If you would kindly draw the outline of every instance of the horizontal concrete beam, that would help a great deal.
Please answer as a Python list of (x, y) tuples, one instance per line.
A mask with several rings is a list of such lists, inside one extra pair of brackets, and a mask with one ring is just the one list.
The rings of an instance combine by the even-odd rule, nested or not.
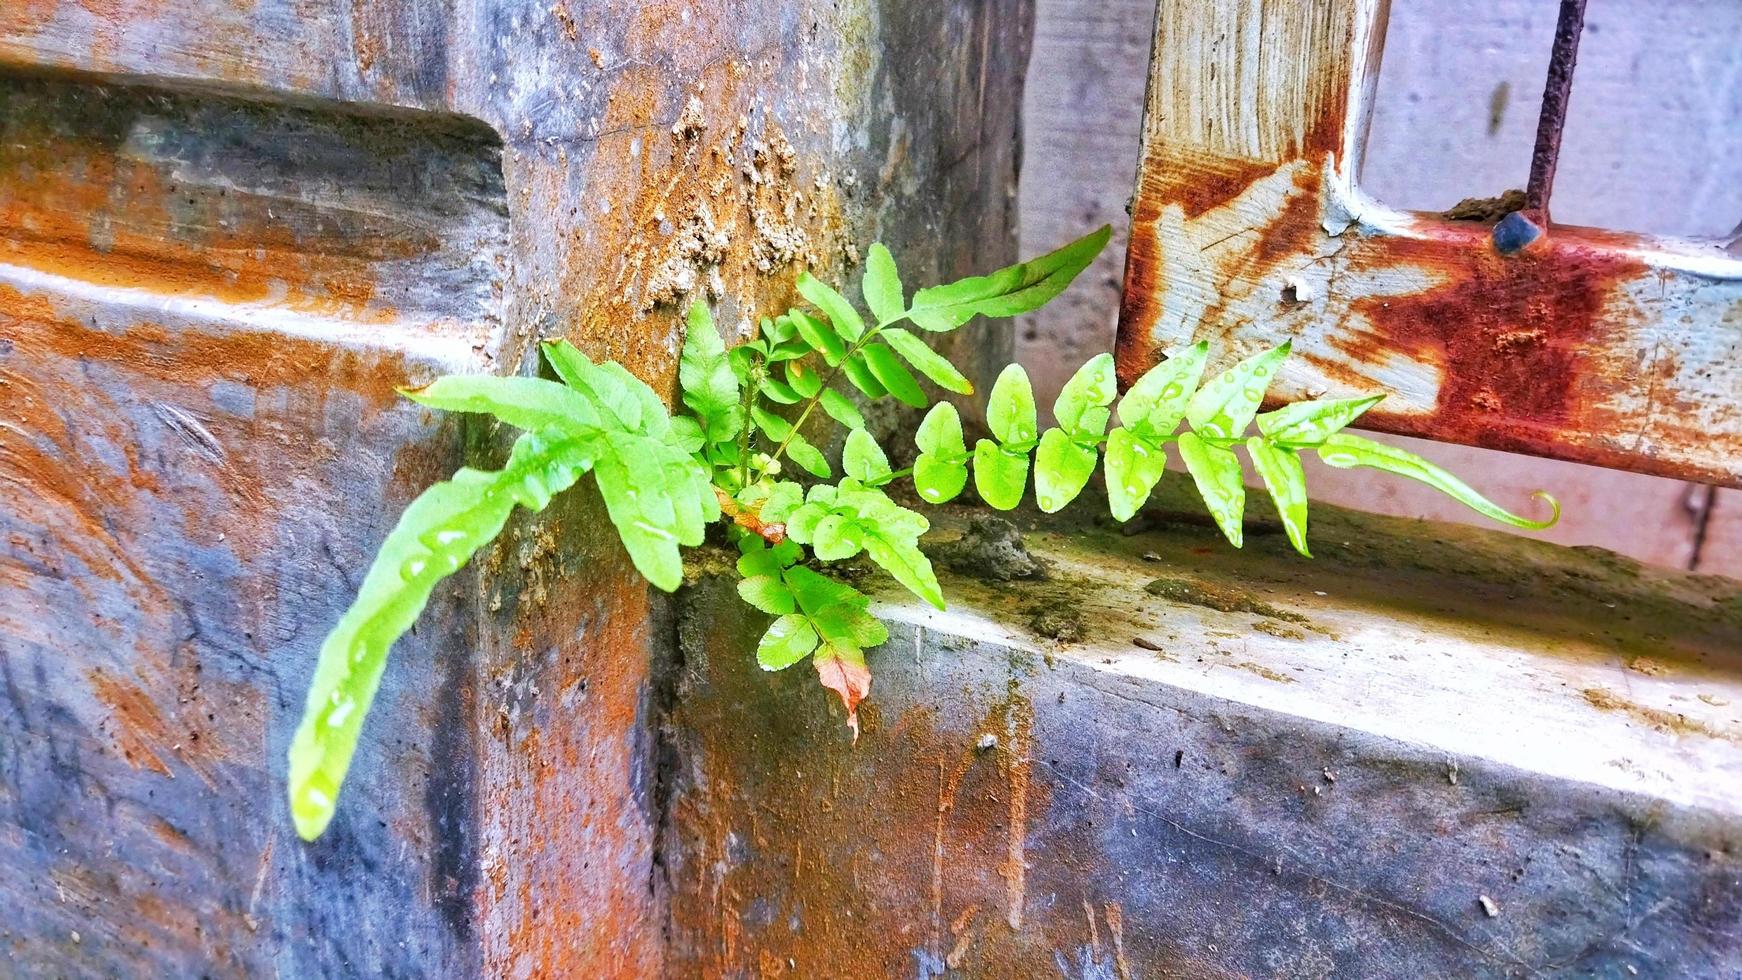
[[(1315, 512), (1315, 562), (1293, 559), (1274, 525), (1254, 523), (1243, 553), (1223, 546), (1173, 488), (1151, 526), (1133, 537), (1088, 524), (1026, 534), (1049, 578), (995, 583), (958, 569), (945, 577), (954, 608), (942, 615), (880, 591), (893, 637), (871, 660), (875, 681), (864, 734), (855, 746), (809, 672), (760, 673), (750, 653), (763, 619), (742, 609), (725, 579), (704, 575), (682, 603), (680, 688), (671, 722), (673, 770), (665, 856), (670, 877), (674, 968), (712, 976), (759, 968), (796, 975), (979, 976), (1323, 976), (1726, 975), (1742, 964), (1742, 670), (1742, 584), (1656, 573), (1600, 552), (1558, 549), (1502, 535), (1334, 512)], [(945, 542), (963, 527), (958, 513), (933, 535)]]

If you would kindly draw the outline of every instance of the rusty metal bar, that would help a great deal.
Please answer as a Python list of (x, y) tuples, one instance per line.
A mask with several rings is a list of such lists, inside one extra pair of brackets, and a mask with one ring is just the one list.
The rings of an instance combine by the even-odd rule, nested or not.
[(1583, 30), (1587, 0), (1562, 0), (1544, 92), (1526, 192), (1526, 207), (1546, 230), (1549, 219), (1548, 208), (1569, 103), (1579, 43)]

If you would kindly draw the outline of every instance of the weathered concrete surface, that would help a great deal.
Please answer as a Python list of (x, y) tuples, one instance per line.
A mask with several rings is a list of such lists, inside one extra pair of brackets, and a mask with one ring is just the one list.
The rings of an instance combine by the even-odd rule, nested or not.
[(1118, 346), (1120, 375), (1127, 383), (1171, 351), (1203, 338), (1229, 358), (1293, 339), (1296, 355), (1271, 390), (1278, 400), (1384, 390), (1390, 397), (1363, 421), (1385, 431), (1742, 487), (1742, 414), (1733, 397), (1742, 383), (1742, 264), (1719, 242), (1679, 240), (1559, 225), (1530, 249), (1503, 255), (1490, 240), (1491, 224), (1395, 210), (1362, 193), (1356, 182), (1383, 39), (1383, 0), (1244, 0), (1215, 7), (1172, 1), (1160, 3), (1144, 128), (1144, 152), (1134, 204)]
[[(788, 302), (798, 268), (853, 279), (853, 247), (880, 235), (895, 244), (913, 283), (1011, 259), (1017, 110), (1030, 14), (1026, 3), (506, 2), (94, 4), (50, 1), (0, 5), (0, 335), (0, 655), (7, 689), (0, 721), (0, 907), (0, 971), (28, 974), (651, 975), (662, 962), (650, 660), (659, 638), (649, 598), (586, 490), (521, 524), (438, 599), (395, 655), (333, 829), (312, 847), (294, 841), (282, 802), (283, 755), (319, 645), (400, 506), (457, 463), (499, 461), (502, 438), (487, 425), (442, 421), (397, 400), (392, 388), (446, 370), (529, 372), (536, 339), (561, 335), (671, 391), (682, 303), (708, 295), (729, 327)], [(960, 353), (997, 360), (1000, 341), (966, 334)]]
[(893, 639), (870, 659), (875, 679), (863, 737), (855, 747), (812, 676), (757, 672), (750, 652), (762, 622), (704, 568), (685, 603), (674, 732), (677, 771), (666, 850), (672, 882), (672, 968), (689, 975), (1084, 977), (1727, 976), (1742, 968), (1742, 674), (1742, 589), (1720, 579), (1661, 575), (1601, 552), (1571, 552), (1490, 533), (1315, 510), (1315, 562), (1292, 559), (1276, 526), (1254, 520), (1245, 553), (1228, 550), (1173, 484), (1148, 530), (1130, 537), (1094, 528), (1029, 533), (1030, 548), (1052, 565), (1050, 580), (991, 584), (949, 575), (950, 614), (932, 614), (883, 589)]

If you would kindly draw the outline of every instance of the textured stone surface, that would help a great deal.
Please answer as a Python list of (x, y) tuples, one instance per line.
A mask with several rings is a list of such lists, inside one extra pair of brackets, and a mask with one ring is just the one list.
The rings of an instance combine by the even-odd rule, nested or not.
[[(437, 594), (427, 617), (395, 653), (335, 824), (317, 845), (294, 840), (282, 800), (283, 755), (319, 645), (400, 506), (459, 462), (497, 462), (503, 439), (487, 425), (441, 419), (398, 400), (392, 388), (443, 371), (531, 372), (534, 340), (562, 335), (670, 392), (684, 301), (708, 295), (729, 331), (788, 303), (799, 267), (852, 281), (857, 247), (880, 235), (896, 246), (911, 283), (1000, 264), (1013, 258), (1016, 117), (1031, 14), (1025, 2), (501, 2), (94, 4), (50, 1), (0, 5), (0, 480), (9, 501), (0, 512), (0, 908), (0, 972), (34, 975), (650, 975), (662, 961), (650, 655), (661, 641), (646, 587), (631, 571), (590, 489), (568, 495), (541, 521), (515, 521), (500, 544)], [(958, 340), (965, 365), (1004, 360), (1010, 345), (971, 331)]]
[[(679, 751), (669, 839), (674, 969), (696, 975), (1042, 976), (1726, 976), (1742, 966), (1742, 735), (1733, 704), (1742, 703), (1742, 591), (1717, 579), (1659, 575), (1621, 559), (1451, 528), (1315, 511), (1317, 561), (1292, 560), (1275, 526), (1252, 521), (1245, 553), (1227, 550), (1174, 485), (1143, 534), (1030, 532), (1028, 545), (1054, 568), (1046, 583), (944, 581), (955, 608), (941, 615), (882, 590), (893, 638), (869, 658), (875, 679), (859, 743), (802, 668), (771, 676), (752, 669), (760, 616), (746, 614), (727, 584), (704, 573), (684, 602), (674, 736)], [(1074, 610), (1087, 627), (1082, 643), (1050, 644), (1024, 625), (1046, 608)]]

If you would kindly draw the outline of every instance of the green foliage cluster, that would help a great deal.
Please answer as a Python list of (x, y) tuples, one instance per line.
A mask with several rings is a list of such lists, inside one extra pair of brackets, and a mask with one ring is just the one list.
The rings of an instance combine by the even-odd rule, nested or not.
[[(1288, 344), (1245, 359), (1200, 385), (1209, 350), (1203, 342), (1157, 365), (1119, 399), (1111, 355), (1097, 355), (1075, 373), (1052, 407), (1056, 425), (1041, 433), (1030, 379), (1014, 364), (998, 377), (985, 408), (988, 436), (968, 448), (957, 409), (927, 397), (920, 377), (948, 392), (972, 394), (970, 381), (912, 330), (946, 333), (978, 316), (1008, 317), (1036, 309), (1064, 290), (1106, 245), (1110, 230), (1104, 227), (1052, 253), (995, 272), (906, 293), (892, 255), (880, 244), (869, 248), (861, 287), (869, 320), (837, 290), (804, 272), (795, 285), (807, 304), (761, 320), (755, 337), (727, 351), (705, 305), (691, 306), (678, 374), (684, 411), (673, 416), (654, 392), (617, 363), (596, 364), (564, 340), (544, 344), (544, 356), (559, 380), (456, 375), (404, 393), (418, 403), (448, 411), (485, 413), (521, 431), (500, 471), (463, 469), (414, 500), (385, 540), (354, 602), (325, 640), (289, 761), (289, 803), (302, 837), (316, 838), (329, 822), (390, 647), (417, 619), (435, 586), (499, 533), (516, 506), (535, 512), (590, 471), (632, 563), (651, 583), (670, 592), (683, 581), (682, 548), (702, 544), (707, 526), (725, 517), (737, 550), (742, 599), (773, 618), (755, 653), (763, 670), (783, 670), (809, 658), (822, 684), (840, 696), (856, 735), (856, 706), (870, 688), (865, 652), (888, 639), (865, 594), (818, 569), (863, 554), (918, 597), (942, 610), (945, 598), (920, 542), (930, 523), (883, 489), (910, 478), (919, 498), (935, 505), (956, 498), (972, 479), (979, 498), (996, 509), (1017, 507), (1033, 477), (1037, 505), (1050, 514), (1077, 498), (1101, 463), (1113, 515), (1122, 521), (1136, 514), (1163, 473), (1172, 442), (1225, 537), (1240, 547), (1245, 488), (1236, 446), (1243, 447), (1277, 507), (1292, 544), (1306, 555), (1306, 492), (1299, 454), (1311, 450), (1332, 467), (1371, 466), (1425, 482), (1495, 519), (1526, 527), (1547, 526), (1510, 514), (1420, 457), (1340, 431), (1382, 397), (1299, 403), (1258, 415), (1267, 385), (1288, 355)], [(871, 401), (887, 397), (928, 411), (916, 432), (914, 466), (895, 471), (846, 388)], [(848, 430), (836, 475), (826, 454), (803, 433), (817, 408)]]

